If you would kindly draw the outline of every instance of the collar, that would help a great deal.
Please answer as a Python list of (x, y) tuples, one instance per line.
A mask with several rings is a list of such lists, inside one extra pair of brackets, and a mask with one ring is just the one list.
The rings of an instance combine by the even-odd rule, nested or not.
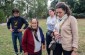
[(66, 13), (62, 18), (61, 18), (57, 16), (57, 19), (60, 20), (64, 20), (68, 17)]

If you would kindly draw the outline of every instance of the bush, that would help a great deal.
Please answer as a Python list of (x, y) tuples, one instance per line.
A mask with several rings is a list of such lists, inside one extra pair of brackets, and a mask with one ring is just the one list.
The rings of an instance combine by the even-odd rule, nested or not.
[(5, 22), (6, 21), (4, 12), (2, 11), (4, 10), (0, 10), (0, 23)]
[(85, 13), (79, 13), (81, 14), (73, 13), (73, 17), (74, 16), (77, 18), (85, 18)]

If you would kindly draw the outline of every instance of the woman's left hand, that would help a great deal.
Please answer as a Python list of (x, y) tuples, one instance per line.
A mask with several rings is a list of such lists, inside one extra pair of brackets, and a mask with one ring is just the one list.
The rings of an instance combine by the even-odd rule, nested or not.
[(45, 45), (42, 45), (42, 49), (45, 50)]
[(72, 51), (71, 55), (77, 55), (79, 54), (75, 51)]

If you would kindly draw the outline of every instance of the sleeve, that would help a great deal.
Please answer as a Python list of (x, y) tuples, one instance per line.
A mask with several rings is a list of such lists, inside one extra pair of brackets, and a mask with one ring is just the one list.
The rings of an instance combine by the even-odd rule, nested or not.
[(7, 28), (10, 29), (11, 18), (10, 18), (7, 23)]
[(42, 44), (45, 45), (45, 40), (43, 32), (41, 28), (40, 27), (41, 33), (41, 37), (42, 35), (41, 40)]
[(28, 26), (29, 25), (27, 21), (23, 18), (23, 22), (25, 25), (23, 29), (26, 29)]
[(51, 17), (48, 17), (46, 23), (46, 25), (50, 24), (48, 25), (52, 24), (49, 22), (50, 18)]
[(46, 24), (47, 26), (48, 23), (48, 19), (47, 17)]
[(54, 23), (56, 26), (57, 20), (57, 18), (56, 17)]
[(27, 29), (26, 29), (23, 36), (22, 41), (22, 48), (24, 52), (27, 52)]
[(76, 48), (78, 48), (78, 38), (79, 40), (78, 35), (78, 24), (76, 18), (72, 17), (71, 20), (71, 26), (72, 32), (73, 42), (72, 46)]

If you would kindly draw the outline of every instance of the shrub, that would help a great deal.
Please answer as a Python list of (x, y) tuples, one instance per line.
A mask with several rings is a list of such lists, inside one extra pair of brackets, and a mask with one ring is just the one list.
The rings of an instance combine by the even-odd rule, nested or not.
[(71, 14), (77, 18), (85, 18), (85, 13), (81, 13), (79, 14), (75, 13)]
[(0, 23), (5, 22), (6, 21), (4, 12), (2, 11), (4, 10), (0, 10)]

